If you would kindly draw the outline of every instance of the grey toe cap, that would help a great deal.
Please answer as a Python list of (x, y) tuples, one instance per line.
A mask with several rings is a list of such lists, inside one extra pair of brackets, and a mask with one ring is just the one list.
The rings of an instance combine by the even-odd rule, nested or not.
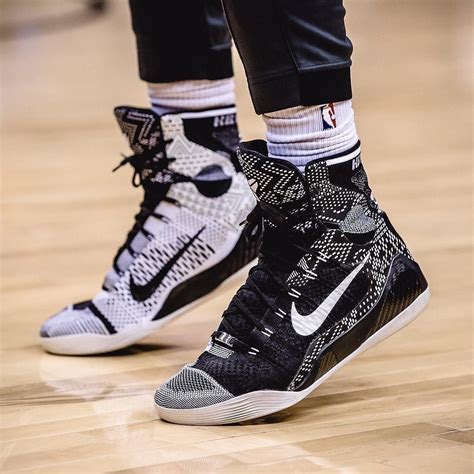
[(185, 409), (200, 408), (213, 405), (235, 397), (205, 372), (187, 365), (177, 374), (163, 383), (155, 393), (155, 404), (163, 408), (178, 409)]

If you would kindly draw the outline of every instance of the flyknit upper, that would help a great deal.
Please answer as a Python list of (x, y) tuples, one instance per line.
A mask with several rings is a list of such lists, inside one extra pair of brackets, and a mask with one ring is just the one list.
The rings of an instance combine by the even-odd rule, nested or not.
[[(188, 279), (221, 262), (240, 240), (242, 229), (240, 224), (255, 205), (255, 200), (240, 169), (233, 148), (238, 137), (235, 118), (225, 114), (225, 120), (217, 120), (213, 117), (195, 118), (183, 118), (177, 114), (158, 115), (151, 110), (122, 106), (116, 108), (114, 112), (121, 130), (127, 138), (134, 155), (124, 158), (119, 167), (128, 163), (134, 168), (133, 184), (143, 188), (144, 198), (135, 224), (117, 253), (111, 269), (106, 275), (102, 290), (90, 301), (80, 306), (74, 305), (62, 310), (44, 325), (41, 333), (43, 337), (91, 332), (101, 334), (118, 332), (126, 328), (162, 316), (159, 312), (173, 289)], [(159, 278), (159, 284), (152, 284)]]
[[(352, 158), (314, 161), (307, 165), (304, 175), (288, 162), (266, 158), (264, 142), (251, 142), (242, 145), (238, 155), (243, 169), (260, 205), (264, 208), (265, 226), (261, 262), (250, 273), (249, 280), (237, 293), (224, 315), (223, 322), (203, 353), (192, 367), (206, 372), (221, 386), (235, 395), (262, 389), (281, 390), (294, 387), (310, 367), (319, 350), (353, 325), (374, 305), (381, 294), (390, 263), (396, 254), (409, 255), (405, 245), (389, 225), (385, 215), (373, 199), (357, 150), (348, 151)], [(299, 313), (310, 314), (357, 266), (362, 267), (319, 329), (308, 336), (297, 333), (292, 324), (289, 310), (296, 303)], [(306, 354), (311, 343), (314, 347), (313, 353)], [(252, 319), (245, 315), (246, 311), (252, 313)], [(276, 261), (282, 256), (285, 262)], [(301, 250), (305, 245), (308, 251)], [(288, 229), (289, 221), (293, 227)]]

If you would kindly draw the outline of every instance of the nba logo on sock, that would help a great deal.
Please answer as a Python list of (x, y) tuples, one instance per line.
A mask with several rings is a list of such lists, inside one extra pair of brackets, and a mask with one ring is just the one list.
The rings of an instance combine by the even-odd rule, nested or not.
[(323, 123), (323, 130), (326, 130), (333, 129), (337, 126), (336, 121), (336, 117), (335, 113), (334, 104), (332, 103), (328, 103), (321, 108), (322, 119)]

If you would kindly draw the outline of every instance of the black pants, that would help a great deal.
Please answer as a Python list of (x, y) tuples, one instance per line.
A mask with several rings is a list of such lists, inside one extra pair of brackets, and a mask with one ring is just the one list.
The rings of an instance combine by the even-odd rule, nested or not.
[(350, 71), (352, 46), (346, 35), (344, 22), (345, 10), (341, 0), (222, 0), (225, 12), (225, 17), (219, 0), (130, 0), (133, 26), (137, 40), (140, 77), (145, 81), (158, 83), (194, 79), (220, 79), (232, 76), (231, 41), (226, 19), (245, 68), (251, 96), (257, 113), (269, 112), (299, 105), (314, 105), (351, 99)]

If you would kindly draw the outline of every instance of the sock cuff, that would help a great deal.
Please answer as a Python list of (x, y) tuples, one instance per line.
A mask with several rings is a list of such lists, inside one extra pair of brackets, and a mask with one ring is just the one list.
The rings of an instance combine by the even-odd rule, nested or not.
[(235, 87), (233, 78), (227, 78), (218, 80), (198, 80), (180, 81), (168, 83), (148, 83), (148, 93), (152, 107), (156, 112), (161, 113), (171, 112), (177, 110), (197, 110), (217, 108), (228, 106), (235, 103)]
[(317, 132), (328, 131), (343, 126), (348, 122), (354, 120), (354, 114), (351, 99), (343, 102), (313, 106), (300, 106), (286, 109), (262, 115), (265, 122), (273, 132), (281, 131), (285, 134), (289, 134), (306, 135)]
[(303, 166), (309, 161), (319, 158), (330, 156), (351, 149), (358, 141), (352, 106), (352, 102), (348, 100), (343, 102), (306, 107), (300, 106), (266, 114), (263, 117), (267, 127), (267, 136), (269, 156), (288, 160), (297, 166)]

